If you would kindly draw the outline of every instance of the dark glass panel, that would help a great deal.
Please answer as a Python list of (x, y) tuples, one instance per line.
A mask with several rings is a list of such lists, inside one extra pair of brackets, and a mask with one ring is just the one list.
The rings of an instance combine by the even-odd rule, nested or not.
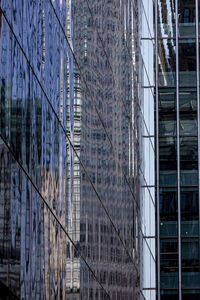
[(176, 137), (168, 136), (170, 137), (160, 137), (159, 141), (160, 161), (160, 186), (173, 186), (177, 184), (177, 158), (176, 141)]
[(181, 88), (179, 92), (180, 106), (180, 134), (183, 135), (197, 135), (197, 96), (196, 89), (188, 88)]
[(192, 185), (198, 185), (198, 148), (197, 137), (181, 137), (180, 140), (180, 165), (181, 185), (187, 185), (185, 186)]
[(172, 112), (171, 114), (167, 115), (161, 115), (160, 113), (160, 119), (162, 116), (162, 120), (159, 121), (159, 135), (163, 136), (176, 135), (176, 114)]
[(159, 113), (164, 114), (166, 114), (174, 112), (176, 107), (176, 89), (174, 88), (159, 88), (158, 92), (159, 102)]
[(194, 113), (196, 114), (187, 112), (183, 112), (181, 113), (180, 114), (180, 135), (197, 135), (197, 119), (196, 112)]
[(182, 86), (196, 86), (196, 45), (195, 40), (190, 38), (190, 39), (179, 40), (179, 85)]
[(158, 72), (158, 82), (159, 86), (175, 86), (176, 84), (176, 51), (175, 40), (171, 39), (165, 39), (163, 40), (159, 40), (158, 45)]
[(178, 290), (177, 290), (173, 289), (175, 290), (161, 290), (161, 300), (178, 300)]
[(177, 288), (178, 286), (178, 240), (176, 239), (161, 239), (160, 242), (160, 251), (161, 279), (161, 288)]
[[(10, 99), (11, 101), (10, 92), (5, 78), (1, 78), (0, 81), (0, 112), (1, 116), (0, 121), (0, 131), (3, 137), (5, 138), (9, 138), (10, 128), (10, 121), (9, 123), (10, 115)], [(8, 64), (6, 64), (5, 69), (10, 67)], [(4, 71), (2, 67), (2, 71), (5, 72), (5, 70)]]
[(196, 19), (195, 4), (195, 0), (179, 0), (178, 2), (179, 26), (179, 36), (195, 36), (195, 25)]
[(165, 37), (175, 37), (175, 0), (164, 1), (162, 0), (158, 0), (158, 36)]
[(178, 235), (177, 226), (177, 220), (178, 216), (177, 211), (177, 189), (175, 188), (164, 188), (160, 189), (160, 235), (163, 236), (176, 236)]
[(200, 286), (200, 276), (199, 245), (199, 239), (197, 238), (182, 238), (181, 248), (182, 264), (182, 287), (185, 288), (199, 288)]
[(198, 222), (199, 217), (198, 208), (199, 210), (198, 197), (198, 188), (182, 188), (181, 191), (181, 232), (182, 236), (191, 236), (198, 235), (199, 231), (198, 229), (199, 227), (199, 220)]
[[(21, 187), (20, 185), (21, 181), (21, 177), (19, 172), (19, 168), (13, 159), (4, 143), (0, 139), (0, 196), (1, 194), (0, 201), (0, 280), (9, 290), (13, 292), (19, 297), (20, 295), (20, 263), (21, 241), (20, 206), (22, 201), (20, 197)], [(1, 300), (2, 292), (2, 288), (1, 286), (0, 298)], [(9, 298), (3, 298), (6, 299), (11, 299)]]
[(182, 300), (199, 300), (200, 298), (200, 291), (199, 289), (185, 290), (183, 288), (182, 293)]
[(176, 114), (175, 109), (164, 108), (164, 106), (162, 110), (160, 108), (159, 113), (159, 135), (163, 136), (170, 135), (176, 135)]
[(179, 104), (180, 112), (188, 112), (191, 114), (195, 114), (196, 116), (197, 106), (197, 93), (196, 88), (180, 88), (179, 91)]

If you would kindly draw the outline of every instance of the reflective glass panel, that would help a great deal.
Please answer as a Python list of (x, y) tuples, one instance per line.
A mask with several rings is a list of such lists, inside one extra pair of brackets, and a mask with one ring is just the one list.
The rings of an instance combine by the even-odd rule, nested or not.
[[(3, 117), (1, 121), (1, 134), (15, 156), (14, 162), (9, 160), (10, 152), (0, 141), (0, 156), (1, 168), (0, 185), (1, 191), (0, 208), (0, 279), (22, 299), (52, 299), (106, 299), (106, 295), (81, 260), (78, 252), (69, 241), (52, 214), (52, 210), (94, 271), (102, 285), (109, 284), (109, 293), (120, 299), (131, 299), (135, 280), (132, 258), (133, 248), (137, 251), (135, 246), (133, 196), (124, 178), (125, 173), (132, 182), (133, 176), (133, 160), (132, 149), (127, 146), (135, 143), (134, 137), (130, 136), (129, 123), (132, 112), (134, 79), (132, 77), (133, 66), (129, 59), (127, 45), (133, 46), (132, 16), (126, 5), (114, 8), (115, 4), (108, 0), (103, 4), (90, 0), (91, 12), (86, 1), (14, 1), (0, 0), (2, 6), (7, 16), (7, 22), (0, 14), (0, 106)], [(27, 181), (17, 162), (25, 169), (32, 182)], [(51, 210), (47, 209), (40, 200), (41, 194), (46, 200)], [(109, 214), (110, 219), (102, 207), (100, 198)], [(123, 244), (129, 250), (130, 258), (124, 250)], [(123, 167), (123, 175), (116, 158)], [(120, 292), (116, 291), (116, 286), (121, 286)], [(95, 16), (95, 23), (91, 17), (92, 12)], [(107, 29), (98, 33), (96, 29)], [(14, 29), (15, 35), (10, 31), (10, 27)], [(16, 40), (16, 36), (20, 43), (20, 48)], [(33, 189), (33, 184), (37, 187), (37, 191)], [(125, 45), (124, 33), (127, 37)]]
[(197, 119), (196, 112), (193, 113), (183, 112), (181, 113), (180, 114), (180, 134), (183, 135), (197, 135)]
[(176, 135), (176, 116), (175, 111), (174, 113), (167, 115), (167, 114), (165, 115), (160, 113), (160, 118), (162, 118), (159, 123), (159, 134), (162, 136), (167, 136)]
[(159, 89), (160, 92), (159, 97), (159, 135), (163, 136), (176, 135), (176, 119), (175, 100), (176, 95), (175, 92), (173, 90), (165, 93), (162, 93), (162, 89)]
[(177, 209), (177, 188), (160, 188), (160, 235), (163, 236), (176, 236), (178, 235), (177, 226), (177, 220), (178, 216)]
[(199, 239), (197, 238), (182, 238), (181, 245), (182, 266), (182, 287), (185, 288), (195, 288), (200, 286), (200, 276), (199, 245)]
[(195, 0), (178, 0), (178, 4), (179, 24), (179, 36), (185, 36), (194, 37), (195, 35), (195, 27), (196, 17), (195, 4)]
[(183, 135), (197, 135), (197, 93), (195, 88), (180, 88), (179, 92), (180, 112), (180, 134)]
[(177, 183), (177, 158), (176, 141), (176, 137), (170, 136), (168, 137), (160, 137), (159, 141), (160, 161), (160, 186), (175, 186)]
[[(195, 113), (196, 116), (197, 106), (197, 93), (196, 88), (180, 88), (179, 91), (179, 108), (181, 113), (184, 112), (189, 112), (190, 114)], [(197, 116), (196, 117), (197, 119)]]
[(182, 86), (196, 86), (196, 44), (194, 39), (188, 38), (190, 39), (187, 39), (179, 40), (179, 85)]
[(158, 82), (159, 86), (175, 86), (176, 84), (176, 51), (175, 40), (171, 39), (166, 39), (162, 40), (159, 40), (158, 45)]
[(174, 289), (175, 290), (171, 290), (165, 289), (167, 290), (161, 290), (161, 300), (178, 300), (178, 290)]
[(199, 203), (199, 197), (198, 188), (181, 188), (181, 232), (182, 236), (194, 236), (199, 234), (199, 215), (198, 210), (199, 212), (199, 206), (198, 201)]
[(177, 239), (173, 239), (167, 238), (169, 239), (161, 239), (160, 242), (160, 255), (161, 275), (161, 288), (177, 288), (178, 286), (178, 241)]
[[(161, 114), (165, 114), (164, 115), (175, 111), (176, 103), (176, 89), (174, 88), (159, 88), (158, 92), (159, 100), (159, 110)], [(161, 117), (162, 119), (162, 116)]]
[(182, 289), (182, 300), (199, 300), (200, 298), (200, 290), (198, 289), (191, 289), (193, 290), (187, 289)]
[(175, 29), (176, 31), (175, 24), (175, 0), (164, 1), (162, 0), (158, 0), (158, 36), (165, 37), (175, 37)]
[(198, 150), (197, 137), (181, 137), (180, 140), (180, 159), (181, 185), (198, 185)]

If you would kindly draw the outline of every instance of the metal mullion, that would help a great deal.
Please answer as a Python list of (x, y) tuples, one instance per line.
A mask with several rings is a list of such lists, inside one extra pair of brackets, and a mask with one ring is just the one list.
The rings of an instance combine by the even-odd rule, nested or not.
[(156, 177), (156, 191), (157, 189), (156, 199), (157, 207), (156, 205), (157, 211), (157, 261), (157, 290), (158, 300), (160, 300), (160, 209), (159, 188), (159, 109), (158, 88), (158, 0), (156, 0), (155, 3), (155, 70), (155, 77), (156, 97)]
[[(198, 0), (194, 1), (196, 2), (196, 57), (197, 81), (197, 115), (198, 133), (198, 188), (199, 196), (198, 194), (199, 204), (199, 236), (200, 234), (200, 94), (199, 87), (200, 89), (199, 83), (200, 85), (199, 68), (199, 18), (198, 9), (199, 7)], [(199, 249), (200, 247), (200, 236), (199, 238)], [(199, 255), (199, 260), (200, 258), (200, 253)]]
[(175, 1), (176, 8), (175, 6), (176, 20), (176, 95), (177, 123), (177, 173), (178, 195), (178, 282), (179, 296), (179, 300), (183, 299), (182, 298), (181, 287), (181, 235), (181, 211), (180, 190), (180, 123), (179, 102), (179, 47), (178, 40), (179, 42), (178, 36), (179, 38), (178, 21), (178, 0)]

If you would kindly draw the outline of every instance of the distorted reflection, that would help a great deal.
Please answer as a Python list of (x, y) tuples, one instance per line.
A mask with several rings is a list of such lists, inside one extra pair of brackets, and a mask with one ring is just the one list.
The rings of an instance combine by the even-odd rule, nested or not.
[[(134, 185), (134, 176), (138, 177), (137, 155), (133, 150), (137, 146), (134, 106), (138, 96), (135, 92), (138, 88), (137, 79), (133, 71), (132, 59), (137, 47), (137, 27), (132, 26), (138, 16), (137, 6), (128, 1), (128, 5), (108, 1), (106, 3), (89, 1), (90, 9), (85, 1), (40, 0), (36, 1), (11, 1), (1, 0), (0, 5), (6, 17), (1, 14), (0, 23), (0, 87), (1, 109), (1, 134), (0, 151), (1, 169), (0, 184), (1, 190), (0, 209), (0, 281), (13, 293), (22, 299), (108, 299), (108, 291), (112, 299), (133, 299), (138, 289), (139, 281), (139, 246), (136, 242), (136, 222), (140, 222), (134, 209), (134, 198), (139, 192)], [(130, 7), (135, 8), (135, 13), (131, 14)]]

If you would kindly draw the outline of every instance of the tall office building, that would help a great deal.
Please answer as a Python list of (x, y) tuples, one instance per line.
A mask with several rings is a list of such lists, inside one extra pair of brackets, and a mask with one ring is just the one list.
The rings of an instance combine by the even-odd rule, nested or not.
[(191, 0), (157, 0), (155, 4), (155, 46), (156, 86), (155, 91), (156, 101), (157, 155), (156, 159), (157, 171), (157, 204), (158, 262), (158, 299), (180, 299), (200, 299), (200, 278), (199, 223), (199, 195), (200, 179), (199, 175), (200, 157), (200, 140), (199, 81), (199, 1)]
[(0, 131), (1, 135), (0, 146), (0, 283), (1, 290), (0, 298), (41, 299), (110, 299), (114, 300), (129, 299), (155, 300), (155, 238), (154, 163), (153, 90), (153, 44), (151, 39), (153, 32), (153, 5), (151, 1), (129, 0), (125, 1), (61, 0), (0, 0), (0, 101), (1, 112)]

